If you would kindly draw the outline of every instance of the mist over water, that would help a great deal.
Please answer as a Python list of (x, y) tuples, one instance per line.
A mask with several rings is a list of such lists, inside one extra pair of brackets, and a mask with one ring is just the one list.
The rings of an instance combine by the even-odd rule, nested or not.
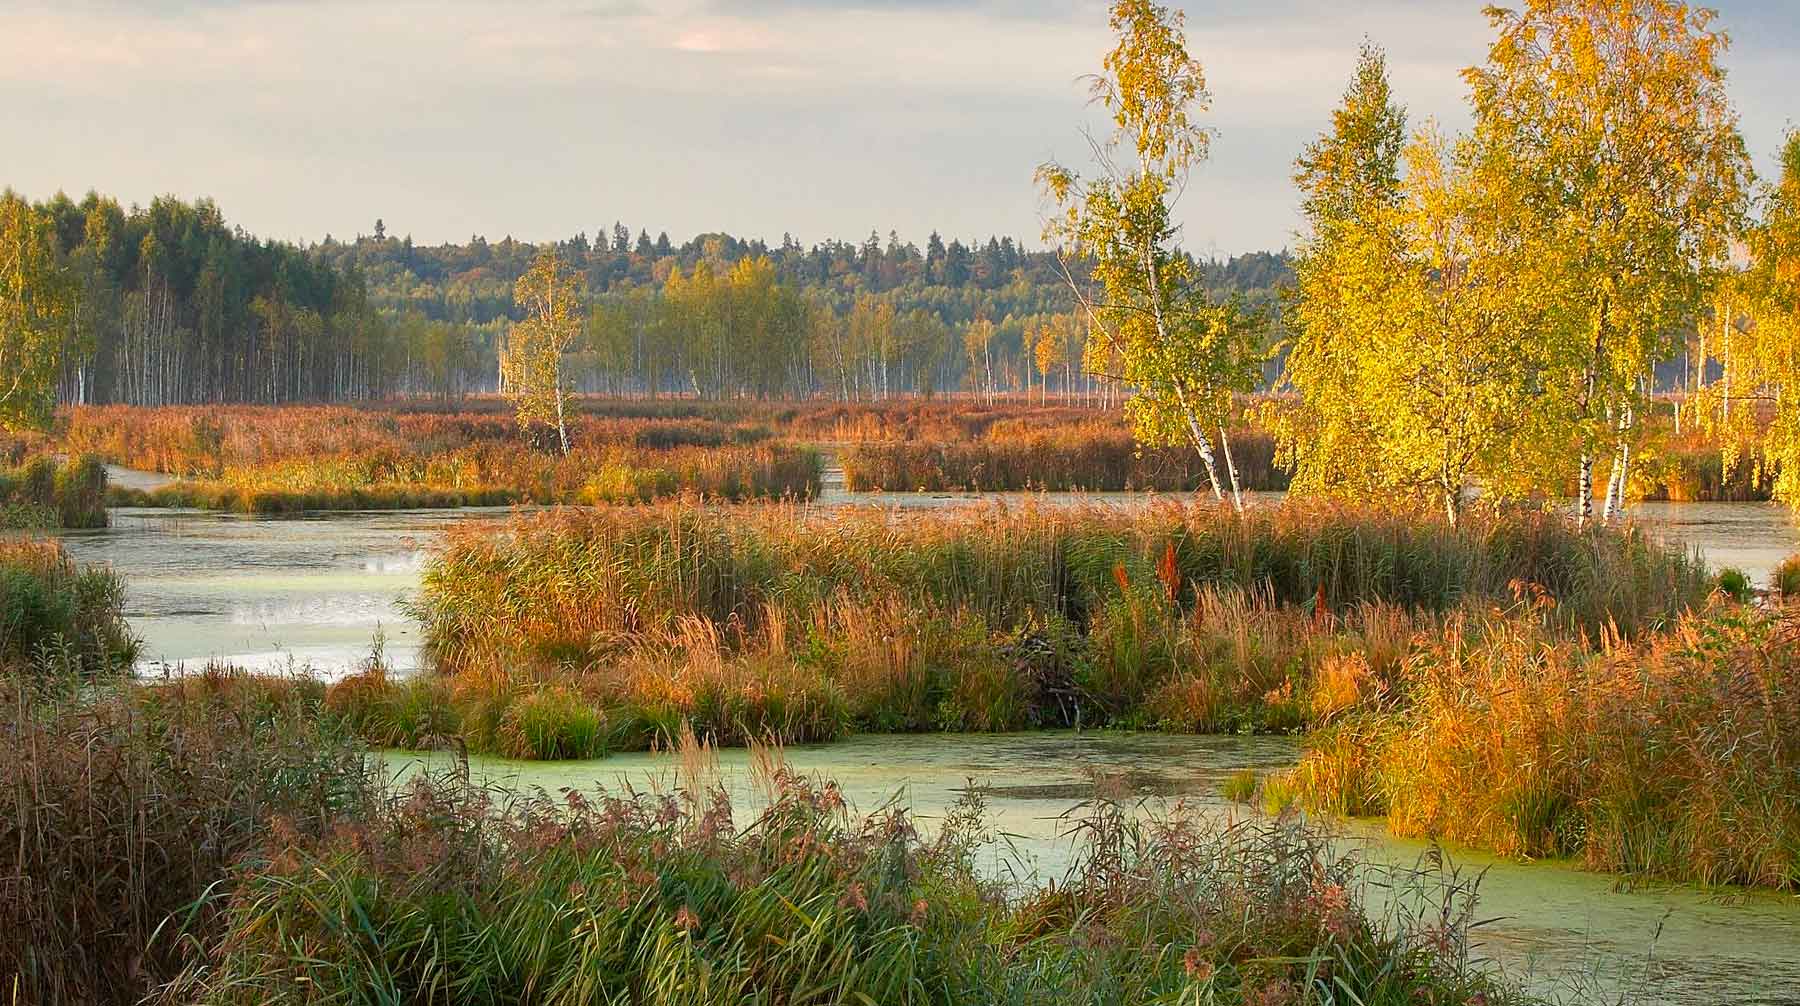
[(379, 632), (388, 665), (404, 673), (415, 669), (419, 634), (401, 606), (417, 585), (425, 562), (445, 526), (475, 516), (467, 512), (347, 513), (278, 520), (224, 514), (127, 509), (114, 511), (112, 528), (62, 535), (76, 561), (108, 563), (127, 581), (126, 617), (145, 643), (140, 673), (152, 674), (197, 668), (214, 659), (265, 672), (307, 667), (326, 677), (342, 676), (369, 655)]

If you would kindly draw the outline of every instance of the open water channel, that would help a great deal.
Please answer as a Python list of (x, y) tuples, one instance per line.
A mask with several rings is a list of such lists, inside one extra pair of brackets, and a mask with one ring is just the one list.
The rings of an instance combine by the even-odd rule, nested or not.
[[(196, 512), (124, 509), (106, 530), (68, 532), (63, 539), (77, 561), (108, 563), (128, 580), (127, 618), (144, 641), (143, 675), (153, 676), (218, 660), (267, 671), (307, 668), (326, 676), (342, 675), (367, 655), (379, 635), (389, 664), (404, 671), (417, 666), (418, 636), (404, 606), (444, 528), (459, 522), (504, 516), (497, 510), (338, 514), (270, 520)], [(1572, 1001), (1596, 1001), (1597, 989), (1616, 992), (1648, 980), (1655, 990), (1644, 1001), (1699, 1003), (1800, 1003), (1800, 899), (1772, 894), (1710, 893), (1684, 887), (1620, 889), (1614, 880), (1553, 863), (1514, 863), (1450, 849), (1451, 861), (1482, 876), (1480, 917), (1497, 919), (1481, 929), (1479, 953), (1543, 990), (1587, 983)], [(1080, 800), (1090, 771), (1121, 773), (1151, 801), (1186, 799), (1224, 815), (1218, 783), (1237, 768), (1273, 769), (1293, 762), (1300, 748), (1292, 739), (1048, 732), (1022, 735), (862, 737), (825, 747), (790, 749), (787, 761), (806, 772), (837, 780), (851, 801), (865, 810), (898, 798), (927, 824), (972, 783), (986, 787), (996, 828), (1011, 837), (993, 867), (1057, 875), (1072, 854), (1061, 816)], [(1764, 504), (1649, 504), (1632, 515), (1659, 535), (1695, 548), (1714, 566), (1737, 566), (1761, 584), (1775, 565), (1800, 549), (1800, 535), (1781, 508)], [(477, 759), (470, 768), (477, 777), (499, 784), (546, 789), (645, 786), (673, 778), (673, 761), (654, 755), (630, 755), (589, 763), (526, 764)], [(1374, 862), (1410, 866), (1428, 851), (1422, 844), (1395, 841), (1372, 826), (1352, 822), (1342, 827)], [(990, 497), (847, 494), (831, 484), (819, 505), (955, 506)], [(1141, 495), (1031, 496), (1044, 504), (1142, 505)], [(744, 752), (720, 752), (722, 780), (747, 794)], [(444, 756), (394, 754), (389, 762), (396, 773), (447, 763)]]

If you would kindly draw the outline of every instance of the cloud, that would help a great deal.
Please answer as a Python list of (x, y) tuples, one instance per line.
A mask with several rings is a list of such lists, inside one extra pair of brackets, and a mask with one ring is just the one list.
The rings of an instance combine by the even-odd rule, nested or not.
[[(421, 240), (463, 239), (473, 232), (534, 238), (562, 236), (615, 220), (676, 235), (719, 229), (774, 238), (787, 231), (812, 240), (896, 229), (909, 236), (1040, 233), (1032, 167), (1049, 158), (1084, 161), (1081, 126), (1096, 119), (1076, 78), (1096, 68), (1109, 43), (1104, 7), (1095, 0), (397, 0), (374, 5), (356, 0), (25, 0), (10, 7), (0, 37), (0, 97), (10, 112), (8, 176), (1, 180), (37, 195), (96, 187), (140, 203), (159, 193), (216, 196), (233, 220), (256, 232), (304, 240), (368, 229), (377, 215)], [(1296, 0), (1186, 0), (1187, 30), (1213, 90), (1214, 153), (1181, 205), (1188, 240), (1198, 251), (1239, 251), (1287, 245), (1297, 224), (1290, 178), (1293, 154), (1328, 123), (1365, 34), (1387, 47), (1396, 90), (1417, 118), (1436, 117), (1452, 130), (1467, 121), (1459, 69), (1482, 58), (1489, 33), (1476, 1), (1375, 0), (1354, 5)], [(1724, 14), (1737, 39), (1731, 81), (1753, 150), (1766, 163), (1790, 114), (1787, 83), (1800, 33), (1784, 2), (1738, 0)]]

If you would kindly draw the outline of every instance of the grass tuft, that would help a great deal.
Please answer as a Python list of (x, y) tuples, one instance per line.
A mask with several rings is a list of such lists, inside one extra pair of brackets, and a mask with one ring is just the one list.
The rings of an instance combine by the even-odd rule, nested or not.
[(503, 797), (477, 790), (455, 777), (418, 780), (374, 815), (325, 835), (287, 837), (237, 871), (224, 926), (157, 1001), (208, 1004), (364, 1001), (422, 1002), (478, 992), (483, 1001), (559, 1004), (628, 1001), (639, 1004), (1077, 1002), (1366, 1003), (1520, 1004), (1526, 997), (1471, 968), (1463, 951), (1474, 919), (1471, 885), (1440, 874), (1401, 874), (1392, 903), (1411, 907), (1374, 916), (1365, 906), (1369, 873), (1297, 820), (1226, 823), (1180, 810), (1147, 818), (1101, 795), (1068, 821), (1079, 853), (1068, 873), (1050, 886), (1010, 886), (983, 879), (974, 862), (994, 841), (977, 792), (953, 809), (943, 829), (928, 839), (896, 808), (862, 818), (847, 811), (835, 785), (801, 780), (774, 761), (756, 786), (768, 802), (740, 814), (722, 790), (705, 785), (707, 751), (688, 734), (683, 746), (689, 790), (666, 796)]
[(1800, 888), (1800, 620), (1793, 614), (1724, 603), (1634, 643), (1588, 648), (1517, 620), (1491, 620), (1459, 626), (1410, 657), (1396, 686), (1401, 698), (1346, 719), (1309, 740), (1305, 761), (1283, 779), (1308, 805), (1345, 814), (1386, 814), (1390, 830), (1406, 836), (1441, 838), (1520, 857), (1569, 856), (1602, 871), (1701, 883)]

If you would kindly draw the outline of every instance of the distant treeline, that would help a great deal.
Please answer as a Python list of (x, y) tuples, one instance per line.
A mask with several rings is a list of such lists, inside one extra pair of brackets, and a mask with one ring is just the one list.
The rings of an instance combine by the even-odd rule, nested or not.
[[(61, 402), (138, 404), (330, 402), (425, 394), (448, 398), (496, 389), (499, 338), (516, 316), (512, 286), (544, 245), (482, 239), (430, 247), (389, 235), (379, 220), (372, 235), (305, 246), (258, 239), (228, 224), (216, 203), (163, 197), (140, 209), (94, 193), (78, 201), (61, 194), (29, 208), (51, 240), (68, 307), (57, 397)], [(968, 244), (931, 235), (923, 249), (896, 236), (804, 246), (786, 236), (778, 247), (716, 233), (681, 242), (616, 225), (592, 239), (585, 232), (553, 246), (586, 281), (590, 324), (569, 368), (577, 390), (642, 395), (881, 397), (949, 391), (1097, 394), (1084, 339), (1057, 257), (1000, 236)], [(1273, 310), (1293, 273), (1284, 252), (1252, 254), (1202, 265), (1209, 285)]]

